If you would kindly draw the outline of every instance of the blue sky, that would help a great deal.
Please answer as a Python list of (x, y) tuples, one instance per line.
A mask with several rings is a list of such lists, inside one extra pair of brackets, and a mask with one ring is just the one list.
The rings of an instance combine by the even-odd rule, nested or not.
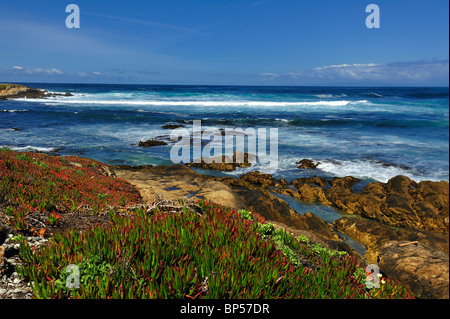
[[(0, 9), (0, 81), (92, 83), (202, 84), (271, 85), (367, 85), (448, 86), (449, 68), (449, 2), (445, 0), (341, 0), (155, 0), (139, 1), (69, 0), (65, 1), (45, 0), (28, 1), (17, 0), (3, 2)], [(77, 4), (80, 9), (80, 29), (66, 29), (66, 6), (71, 3)], [(365, 22), (367, 15), (365, 8), (372, 2), (380, 7), (380, 29), (367, 29)]]

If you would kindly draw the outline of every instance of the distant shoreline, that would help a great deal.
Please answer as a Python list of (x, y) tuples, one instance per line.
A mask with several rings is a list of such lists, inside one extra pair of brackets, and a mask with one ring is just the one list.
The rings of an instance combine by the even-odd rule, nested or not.
[(8, 83), (0, 83), (0, 100), (12, 99), (21, 98), (45, 98), (59, 96), (72, 96), (71, 92), (61, 93), (50, 93), (46, 90), (33, 88), (20, 84)]

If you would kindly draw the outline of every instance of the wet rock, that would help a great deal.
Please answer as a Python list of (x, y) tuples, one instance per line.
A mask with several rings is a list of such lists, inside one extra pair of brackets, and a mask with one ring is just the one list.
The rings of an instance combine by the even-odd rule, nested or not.
[(297, 164), (299, 165), (298, 168), (305, 169), (315, 169), (320, 163), (321, 162), (315, 163), (309, 159), (303, 159), (296, 163)]
[(184, 127), (184, 125), (180, 124), (165, 124), (167, 125), (163, 125), (162, 128), (165, 129), (175, 129)]
[(163, 145), (169, 145), (166, 142), (162, 141), (155, 140), (153, 139), (149, 139), (151, 140), (144, 141), (140, 141), (138, 145), (140, 147), (151, 147)]

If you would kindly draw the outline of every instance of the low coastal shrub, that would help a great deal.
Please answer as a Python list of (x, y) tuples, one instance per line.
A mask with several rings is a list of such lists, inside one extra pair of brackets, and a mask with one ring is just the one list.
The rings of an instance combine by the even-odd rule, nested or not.
[[(240, 212), (208, 202), (200, 201), (198, 213), (185, 208), (180, 212), (157, 210), (150, 214), (138, 209), (132, 217), (122, 217), (110, 211), (111, 220), (115, 223), (107, 228), (95, 228), (82, 232), (71, 230), (64, 233), (56, 233), (46, 246), (34, 249), (25, 240), (21, 245), (22, 265), (18, 270), (19, 274), (30, 281), (35, 298), (210, 298), (216, 299), (243, 298), (406, 298), (412, 296), (403, 288), (397, 284), (369, 292), (354, 275), (359, 266), (357, 258), (347, 255), (319, 254), (310, 250), (308, 246), (284, 231), (275, 231), (273, 236), (263, 238), (258, 231), (264, 223), (264, 218), (252, 214), (253, 221), (242, 217)], [(78, 267), (79, 288), (68, 288), (65, 282), (71, 273), (65, 269), (70, 265)], [(312, 268), (293, 262), (281, 247), (288, 247), (293, 254), (298, 254), (318, 266)]]

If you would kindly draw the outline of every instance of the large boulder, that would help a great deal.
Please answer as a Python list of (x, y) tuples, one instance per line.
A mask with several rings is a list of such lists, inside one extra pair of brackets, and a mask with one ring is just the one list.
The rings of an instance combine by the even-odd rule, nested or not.
[(396, 229), (381, 223), (371, 220), (344, 217), (335, 221), (334, 225), (337, 230), (348, 235), (367, 247), (366, 260), (368, 264), (377, 264), (381, 272), (394, 279), (399, 281), (421, 298), (448, 298), (448, 282), (449, 239), (447, 234), (410, 229)]
[(449, 299), (449, 255), (437, 250), (432, 250), (420, 243), (413, 243), (405, 241), (388, 241), (382, 243), (378, 249), (378, 254), (377, 263), (381, 271), (389, 277), (397, 280), (410, 289), (418, 298), (441, 299)]

